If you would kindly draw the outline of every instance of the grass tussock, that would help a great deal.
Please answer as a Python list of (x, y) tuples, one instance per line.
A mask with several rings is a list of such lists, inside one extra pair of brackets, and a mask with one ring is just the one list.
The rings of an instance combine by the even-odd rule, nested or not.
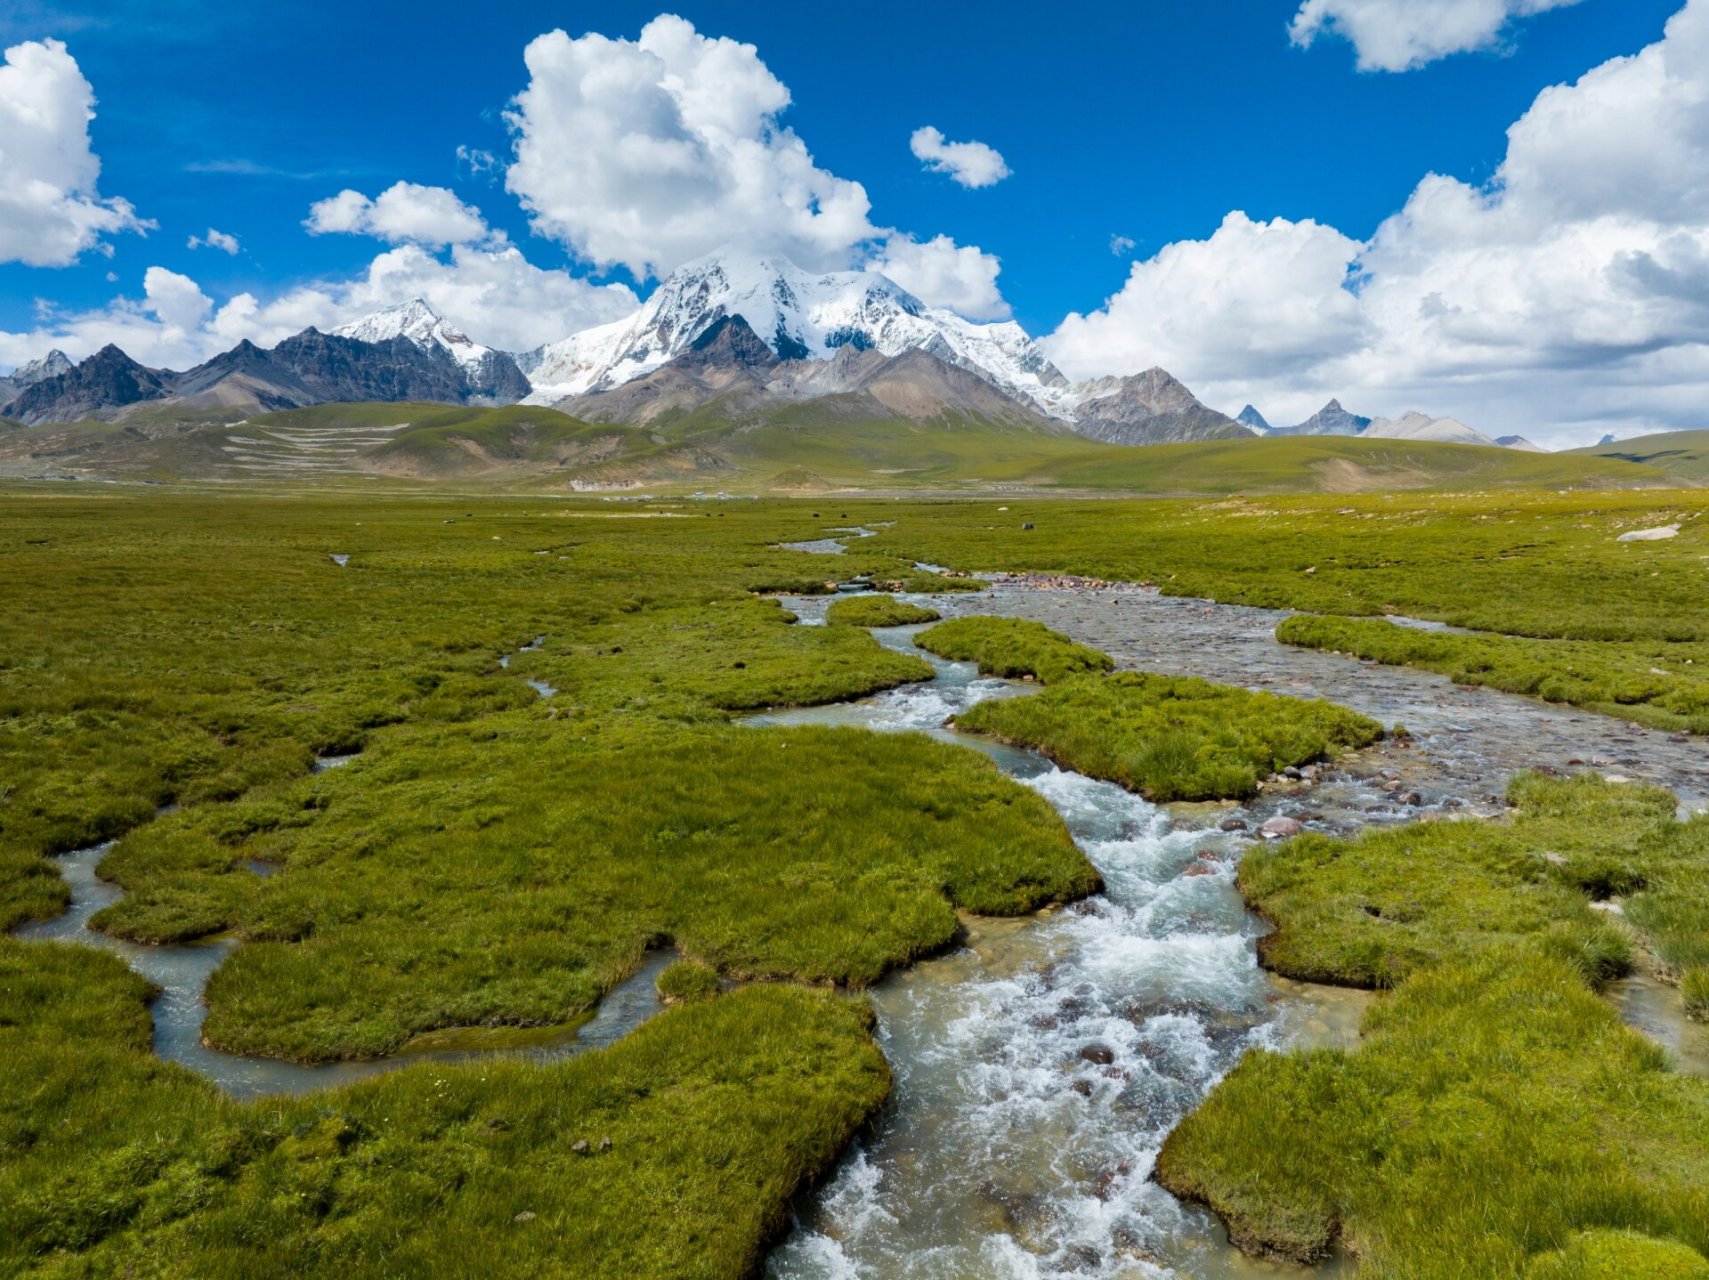
[(145, 985), (114, 957), (88, 949), (0, 940), (0, 1050), (9, 1068), (0, 1074), (0, 1273), (35, 1280), (142, 1274), (172, 1280), (217, 1276), (374, 1280), (401, 1275), (610, 1275), (718, 1280), (755, 1274), (766, 1244), (788, 1221), (791, 1196), (824, 1173), (889, 1092), (888, 1070), (870, 1036), (871, 1014), (863, 1003), (791, 987), (759, 987), (667, 1011), (612, 1047), (548, 1067), (501, 1060), (457, 1068), (424, 1064), (311, 1098), (233, 1104), (201, 1078), (151, 1058)]
[(1652, 789), (1529, 777), (1515, 781), (1511, 823), (1440, 823), (1339, 842), (1310, 836), (1252, 852), (1241, 870), (1242, 892), (1280, 927), (1262, 954), (1280, 972), (1322, 980), (1395, 986), (1367, 1017), (1359, 1050), (1250, 1055), (1167, 1140), (1158, 1164), (1163, 1184), (1217, 1210), (1243, 1248), (1302, 1260), (1321, 1257), (1339, 1237), (1361, 1257), (1363, 1275), (1407, 1277), (1697, 1276), (1709, 1262), (1709, 1081), (1672, 1072), (1661, 1049), (1625, 1027), (1594, 985), (1626, 962), (1627, 941), (1588, 903), (1612, 890), (1670, 901), (1705, 898), (1709, 820), (1674, 823), (1672, 797)]
[(888, 594), (858, 595), (837, 600), (828, 607), (826, 619), (830, 625), (874, 628), (916, 625), (938, 621), (941, 616), (935, 609), (900, 600)]
[(683, 960), (672, 964), (661, 973), (656, 982), (657, 991), (666, 1004), (710, 998), (721, 993), (721, 984), (716, 972), (707, 966), (694, 961)]
[(1081, 674), (1106, 672), (1113, 669), (1113, 659), (1099, 651), (1073, 642), (1066, 636), (1036, 622), (1000, 617), (964, 617), (946, 621), (915, 637), (916, 645), (949, 660), (976, 662), (982, 674), (1007, 678), (1031, 677), (1048, 684)]
[(1443, 674), (1460, 684), (1479, 685), (1567, 704), (1669, 730), (1709, 733), (1709, 643), (1637, 643), (1614, 645), (1597, 642), (1422, 631), (1379, 621), (1299, 615), (1282, 621), (1275, 634), (1284, 643), (1345, 653), (1391, 665), (1410, 665)]
[(1377, 723), (1333, 704), (1250, 692), (1197, 679), (1125, 672), (1105, 677), (1076, 676), (1029, 697), (979, 703), (957, 718), (958, 727), (1038, 749), (1063, 766), (1122, 785), (1157, 802), (1250, 796), (1269, 773), (1373, 742), (1383, 734)]

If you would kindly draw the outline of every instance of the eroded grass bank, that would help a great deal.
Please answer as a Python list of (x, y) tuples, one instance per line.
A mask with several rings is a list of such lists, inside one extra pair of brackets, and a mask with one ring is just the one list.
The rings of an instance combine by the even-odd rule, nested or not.
[(1709, 1081), (1669, 1071), (1664, 1052), (1624, 1026), (1594, 986), (1631, 964), (1631, 935), (1592, 900), (1626, 894), (1629, 917), (1663, 949), (1700, 946), (1709, 899), (1709, 818), (1676, 823), (1672, 797), (1662, 791), (1583, 778), (1565, 782), (1525, 776), (1513, 784), (1514, 816), (1506, 823), (1440, 822), (1339, 841), (1313, 835), (1250, 853), (1239, 874), (1243, 893), (1279, 927), (1263, 948), (1265, 964), (1291, 977), (1395, 988), (1367, 1018), (1359, 1050), (1250, 1055), (1166, 1143), (1158, 1168), (1165, 1186), (1211, 1204), (1245, 1248), (1296, 1258), (1319, 1257), (1338, 1236), (1362, 1258), (1361, 1274), (1381, 1277), (1698, 1275), (1709, 1261)]
[(1620, 644), (1493, 635), (1428, 632), (1379, 621), (1299, 615), (1285, 620), (1277, 627), (1277, 639), (1288, 644), (1340, 652), (1387, 664), (1420, 667), (1449, 677), (1457, 683), (1480, 685), (1576, 706), (1666, 730), (1709, 733), (1709, 643), (1632, 642)]

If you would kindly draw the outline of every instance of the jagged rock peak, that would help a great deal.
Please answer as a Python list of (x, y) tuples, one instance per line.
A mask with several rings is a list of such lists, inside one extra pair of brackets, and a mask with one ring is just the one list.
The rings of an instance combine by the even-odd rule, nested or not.
[(692, 343), (689, 354), (702, 362), (731, 363), (745, 366), (764, 368), (779, 363), (779, 357), (757, 334), (742, 314), (720, 317)]

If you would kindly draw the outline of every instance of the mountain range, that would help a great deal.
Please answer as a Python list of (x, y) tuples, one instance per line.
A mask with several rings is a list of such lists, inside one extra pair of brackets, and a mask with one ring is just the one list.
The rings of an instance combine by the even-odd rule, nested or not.
[(185, 372), (147, 368), (111, 345), (75, 366), (57, 350), (0, 380), (0, 414), (29, 426), (91, 419), (120, 422), (222, 411), (263, 413), (341, 402), (429, 402), (460, 406), (532, 405), (556, 408), (582, 421), (641, 426), (701, 415), (719, 422), (794, 411), (807, 402), (837, 419), (978, 420), (1055, 434), (1074, 432), (1105, 443), (1132, 445), (1323, 434), (1497, 444), (1464, 424), (1412, 414), (1392, 422), (1353, 416), (1336, 401), (1296, 427), (1272, 428), (1252, 405), (1236, 420), (1208, 407), (1165, 370), (1072, 383), (1015, 322), (979, 323), (925, 304), (886, 276), (872, 272), (809, 273), (784, 260), (725, 251), (688, 264), (668, 276), (634, 315), (519, 354), (478, 344), (418, 298), (327, 333), (311, 328), (266, 350), (248, 341)]
[(1344, 408), (1338, 399), (1331, 399), (1322, 409), (1301, 424), (1288, 427), (1273, 427), (1257, 408), (1248, 403), (1236, 420), (1251, 430), (1268, 437), (1335, 436), (1461, 444), (1518, 449), (1523, 451), (1544, 452), (1540, 447), (1520, 436), (1512, 435), (1494, 438), (1455, 419), (1411, 411), (1395, 419), (1371, 418), (1355, 414)]

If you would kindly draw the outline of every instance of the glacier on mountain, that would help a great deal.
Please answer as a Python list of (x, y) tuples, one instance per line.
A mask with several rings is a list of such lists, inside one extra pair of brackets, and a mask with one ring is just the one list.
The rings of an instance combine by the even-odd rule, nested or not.
[(1003, 390), (1061, 418), (1071, 397), (1069, 383), (1017, 323), (973, 323), (946, 309), (929, 307), (885, 276), (874, 272), (809, 273), (782, 259), (724, 251), (692, 262), (672, 273), (632, 317), (579, 333), (517, 356), (517, 364), (535, 387), (527, 402), (548, 405), (571, 396), (609, 389), (651, 372), (682, 353), (722, 317), (739, 315), (782, 359), (828, 358), (847, 345), (894, 356), (915, 348), (984, 376)]

